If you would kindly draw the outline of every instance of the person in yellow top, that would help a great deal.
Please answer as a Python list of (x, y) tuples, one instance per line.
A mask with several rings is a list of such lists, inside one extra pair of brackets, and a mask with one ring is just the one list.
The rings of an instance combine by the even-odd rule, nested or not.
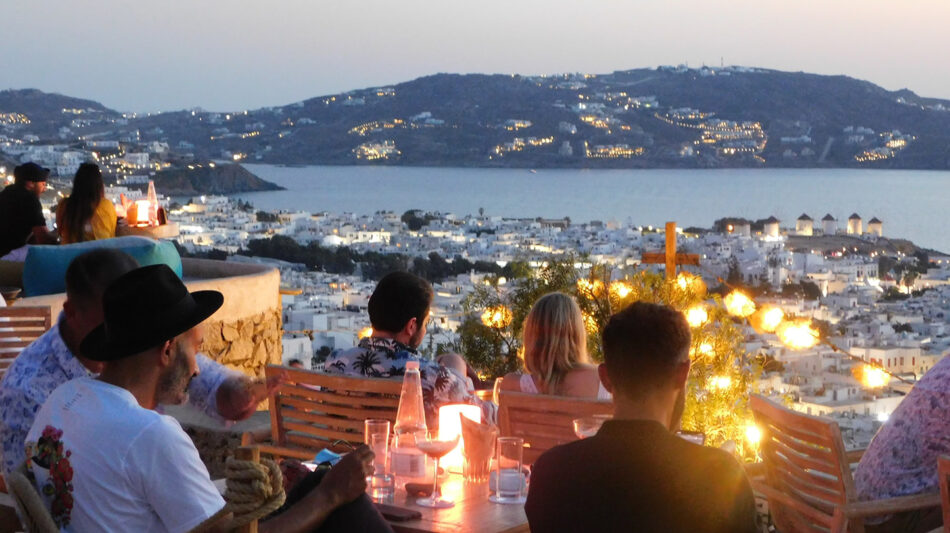
[(56, 214), (56, 221), (62, 244), (104, 239), (115, 237), (117, 217), (113, 204), (105, 196), (104, 184), (99, 166), (93, 163), (82, 163), (75, 174), (72, 193), (59, 204)]

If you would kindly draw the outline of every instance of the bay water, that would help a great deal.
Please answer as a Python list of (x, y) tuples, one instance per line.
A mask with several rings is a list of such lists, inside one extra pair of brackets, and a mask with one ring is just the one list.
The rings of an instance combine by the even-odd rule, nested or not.
[(946, 213), (950, 195), (950, 171), (865, 170), (847, 169), (666, 169), (651, 170), (501, 169), (364, 166), (312, 166), (294, 167), (248, 164), (249, 171), (287, 190), (234, 195), (253, 203), (257, 209), (367, 214), (386, 209), (400, 214), (412, 209), (477, 215), (481, 208), (487, 216), (569, 218), (574, 222), (618, 220), (645, 226), (660, 226), (671, 219), (681, 226), (710, 227), (717, 218), (739, 216), (754, 220), (776, 215), (785, 227), (794, 228), (796, 219), (804, 212), (817, 222), (828, 212), (838, 220), (838, 228), (846, 227), (848, 217), (857, 212), (866, 224), (873, 216), (882, 220), (885, 237), (906, 238), (923, 247), (950, 253), (950, 218)]

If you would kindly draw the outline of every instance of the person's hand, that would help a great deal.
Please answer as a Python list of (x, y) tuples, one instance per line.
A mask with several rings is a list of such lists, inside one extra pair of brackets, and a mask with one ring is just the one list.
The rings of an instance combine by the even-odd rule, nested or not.
[(372, 450), (367, 445), (361, 445), (353, 451), (342, 457), (340, 461), (327, 472), (314, 492), (319, 492), (334, 508), (354, 500), (366, 491), (366, 478), (373, 473), (373, 460), (375, 456)]
[(217, 404), (219, 415), (228, 420), (243, 420), (251, 416), (256, 410), (259, 403), (264, 400), (280, 386), (287, 382), (287, 372), (282, 372), (264, 379), (259, 378), (251, 379), (245, 376), (232, 377), (223, 383), (218, 392)]

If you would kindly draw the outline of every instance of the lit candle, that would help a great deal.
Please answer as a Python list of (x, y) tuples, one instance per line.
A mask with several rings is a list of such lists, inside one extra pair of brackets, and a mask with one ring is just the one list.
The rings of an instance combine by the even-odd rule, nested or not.
[[(463, 404), (452, 404), (443, 406), (439, 410), (439, 440), (451, 440), (457, 435), (461, 435), (461, 427), (460, 414), (465, 417), (478, 423), (481, 423), (481, 410), (479, 406)], [(463, 442), (460, 438), (459, 444), (440, 460), (440, 465), (447, 470), (451, 467), (459, 471), (463, 463), (462, 450)]]

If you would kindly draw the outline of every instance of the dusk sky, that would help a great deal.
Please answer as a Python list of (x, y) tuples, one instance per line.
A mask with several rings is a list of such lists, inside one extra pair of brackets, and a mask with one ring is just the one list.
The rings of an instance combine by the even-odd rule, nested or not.
[(690, 66), (730, 64), (827, 74), (844, 74), (876, 83), (891, 90), (907, 87), (921, 95), (950, 99), (950, 3), (946, 0), (795, 0), (791, 1), (631, 0), (570, 2), (555, 0), (479, 0), (325, 1), (169, 0), (158, 2), (7, 0), (0, 4), (2, 47), (0, 54), (0, 88), (33, 88), (96, 100), (121, 111), (164, 111), (198, 106), (211, 110), (238, 110), (285, 104), (315, 96), (396, 83), (437, 72), (546, 74), (577, 71), (594, 73), (688, 62)]

